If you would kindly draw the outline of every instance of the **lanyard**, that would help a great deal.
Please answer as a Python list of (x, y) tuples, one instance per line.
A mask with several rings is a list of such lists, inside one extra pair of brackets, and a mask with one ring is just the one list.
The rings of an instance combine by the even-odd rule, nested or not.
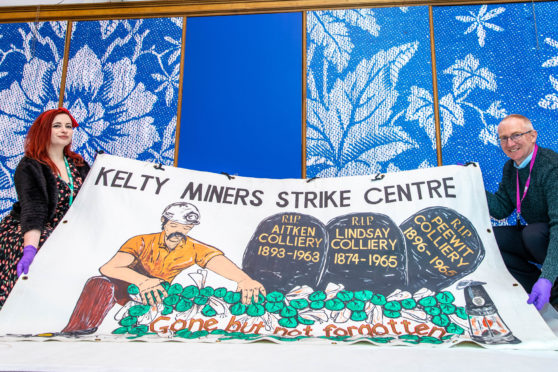
[(532, 157), (530, 163), (529, 169), (529, 173), (523, 192), (523, 194), (520, 198), (520, 187), (519, 182), (518, 169), (516, 169), (516, 191), (517, 211), (517, 224), (519, 227), (520, 223), (521, 207), (521, 203), (525, 197), (527, 193), (530, 183), (531, 174), (534, 164), (537, 153), (538, 146), (535, 144)]
[(69, 206), (71, 206), (73, 202), (74, 192), (74, 184), (73, 179), (67, 158), (64, 155), (64, 159), (65, 165), (69, 180), (68, 184), (70, 191), (70, 193)]

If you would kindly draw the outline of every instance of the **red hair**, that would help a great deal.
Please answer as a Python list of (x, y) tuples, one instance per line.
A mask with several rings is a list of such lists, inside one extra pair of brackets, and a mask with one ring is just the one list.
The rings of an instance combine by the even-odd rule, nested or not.
[[(70, 117), (72, 124), (72, 128), (78, 127), (78, 123), (66, 108), (59, 108), (50, 110), (44, 112), (37, 117), (27, 133), (24, 146), (25, 156), (29, 157), (49, 166), (55, 174), (59, 173), (58, 169), (48, 155), (48, 149), (50, 145), (52, 124), (56, 116), (60, 114), (65, 114)], [(76, 165), (84, 165), (84, 158), (71, 150), (71, 143), (64, 147), (63, 152), (65, 156), (72, 159)]]

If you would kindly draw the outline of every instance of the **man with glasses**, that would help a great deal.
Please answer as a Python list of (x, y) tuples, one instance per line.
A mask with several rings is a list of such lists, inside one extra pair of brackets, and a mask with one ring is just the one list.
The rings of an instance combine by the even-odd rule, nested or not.
[[(513, 114), (504, 118), (498, 126), (498, 134), (502, 150), (510, 159), (505, 163), (501, 182), (496, 193), (487, 192), (487, 197), (490, 215), (497, 219), (507, 218), (516, 209), (518, 217), (516, 226), (506, 226), (494, 227), (495, 237), (505, 263), (510, 272), (529, 294), (528, 303), (533, 304), (539, 310), (550, 301), (552, 287), (558, 275), (558, 154), (552, 150), (539, 147), (536, 143), (537, 133), (529, 119), (521, 115)], [(558, 297), (553, 293), (553, 302)], [(527, 223), (522, 225), (521, 219)]]

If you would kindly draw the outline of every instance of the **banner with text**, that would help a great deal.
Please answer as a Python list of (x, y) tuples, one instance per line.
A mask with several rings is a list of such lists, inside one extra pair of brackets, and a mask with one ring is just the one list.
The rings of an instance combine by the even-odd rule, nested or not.
[(153, 341), (249, 342), (263, 339), (281, 342), (368, 342), (376, 344), (437, 344), (449, 346), (468, 340), (487, 347), (557, 349), (557, 340), (534, 307), (526, 304), (527, 295), (506, 270), (493, 237), (480, 170), (476, 165), (450, 166), (379, 175), (307, 180), (290, 179), (280, 180), (234, 177), (163, 166), (103, 154), (98, 156), (73, 206), (37, 255), (28, 276), (20, 278), (0, 313), (0, 333), (4, 339), (47, 340), (100, 340), (123, 341), (139, 339)]

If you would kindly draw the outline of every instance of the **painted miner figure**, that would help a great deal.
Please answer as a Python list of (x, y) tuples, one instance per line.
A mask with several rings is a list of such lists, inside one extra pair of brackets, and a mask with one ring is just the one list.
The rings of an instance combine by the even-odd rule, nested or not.
[(94, 333), (108, 312), (116, 303), (123, 305), (130, 300), (127, 289), (130, 284), (134, 284), (139, 288), (141, 297), (144, 304), (160, 303), (167, 294), (161, 283), (166, 282), (171, 283), (180, 272), (194, 265), (209, 269), (220, 275), (237, 283), (237, 291), (242, 292), (242, 302), (246, 304), (251, 302), (252, 297), (257, 298), (260, 292), (265, 296), (265, 289), (260, 283), (252, 279), (224, 255), (222, 251), (194, 239), (188, 235), (192, 228), (200, 223), (200, 213), (194, 205), (186, 202), (177, 202), (167, 206), (161, 215), (162, 232), (134, 236), (124, 243), (116, 254), (99, 269), (102, 276), (91, 277), (86, 283), (68, 323), (61, 333), (74, 335)]

